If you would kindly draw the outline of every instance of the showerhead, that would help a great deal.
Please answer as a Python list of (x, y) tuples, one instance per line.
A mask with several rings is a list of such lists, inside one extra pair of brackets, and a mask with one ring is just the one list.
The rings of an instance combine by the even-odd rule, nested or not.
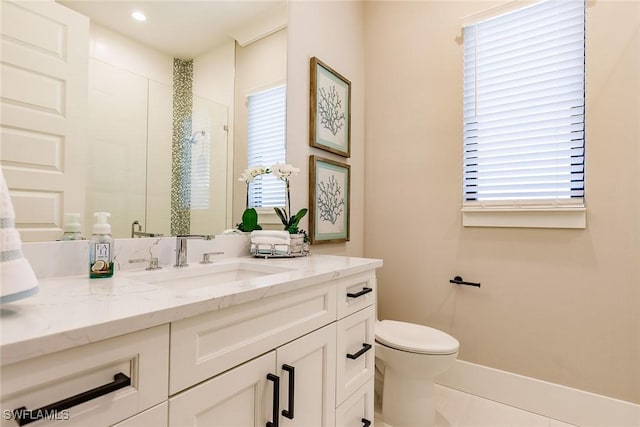
[(206, 135), (206, 130), (200, 130), (202, 131), (197, 131), (193, 133), (191, 137), (188, 141), (190, 143), (195, 145), (199, 141), (197, 141), (196, 137), (200, 135), (200, 136), (205, 137)]

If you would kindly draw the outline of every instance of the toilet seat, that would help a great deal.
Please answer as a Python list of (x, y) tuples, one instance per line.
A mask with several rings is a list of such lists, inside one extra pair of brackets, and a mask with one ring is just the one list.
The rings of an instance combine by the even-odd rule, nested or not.
[(459, 348), (459, 343), (456, 339), (441, 331), (426, 326), (391, 320), (383, 320), (377, 322), (375, 328), (376, 341), (383, 345), (399, 350), (415, 353), (424, 354), (444, 355), (456, 353)]

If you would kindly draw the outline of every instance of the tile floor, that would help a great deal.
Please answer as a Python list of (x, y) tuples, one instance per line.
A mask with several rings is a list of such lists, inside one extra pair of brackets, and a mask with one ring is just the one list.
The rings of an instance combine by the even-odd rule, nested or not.
[[(435, 385), (436, 407), (436, 427), (576, 427), (571, 425), (509, 406), (439, 385)], [(376, 421), (375, 427), (390, 427), (381, 422)]]

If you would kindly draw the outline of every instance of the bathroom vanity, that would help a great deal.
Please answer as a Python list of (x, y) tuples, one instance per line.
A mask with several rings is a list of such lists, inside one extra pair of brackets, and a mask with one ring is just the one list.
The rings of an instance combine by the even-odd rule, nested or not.
[(1, 389), (2, 426), (17, 426), (16, 416), (45, 418), (31, 425), (124, 426), (290, 426), (366, 426), (373, 422), (374, 332), (376, 291), (375, 269), (382, 265), (381, 260), (318, 255), (294, 259), (227, 258), (208, 265), (194, 265), (181, 269), (122, 272), (111, 279), (90, 280), (82, 275), (42, 280), (40, 294), (2, 308)]

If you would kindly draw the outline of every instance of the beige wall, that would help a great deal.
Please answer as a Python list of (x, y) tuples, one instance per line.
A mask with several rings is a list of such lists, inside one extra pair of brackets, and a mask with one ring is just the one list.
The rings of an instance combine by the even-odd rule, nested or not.
[[(325, 253), (337, 255), (362, 256), (364, 239), (364, 176), (365, 166), (364, 103), (365, 91), (363, 2), (354, 1), (294, 1), (289, 2), (288, 50), (287, 137), (287, 161), (302, 169), (302, 173), (292, 180), (292, 210), (297, 211), (300, 207), (309, 206), (309, 155), (316, 155), (351, 164), (350, 242), (337, 244), (316, 244), (310, 249), (314, 253)], [(351, 81), (351, 157), (347, 159), (309, 146), (309, 61), (314, 55)], [(308, 230), (308, 215), (301, 223), (301, 228)]]
[[(622, 399), (640, 404), (640, 84), (640, 2), (599, 0), (590, 4), (587, 11), (587, 230), (467, 228), (461, 227), (461, 75), (460, 17), (482, 10), (497, 3), (476, 1), (366, 2), (366, 128), (365, 256), (385, 259), (379, 274), (379, 316), (435, 326), (457, 337), (461, 344), (459, 359)], [(483, 283), (481, 288), (457, 287), (447, 282), (455, 275)]]

